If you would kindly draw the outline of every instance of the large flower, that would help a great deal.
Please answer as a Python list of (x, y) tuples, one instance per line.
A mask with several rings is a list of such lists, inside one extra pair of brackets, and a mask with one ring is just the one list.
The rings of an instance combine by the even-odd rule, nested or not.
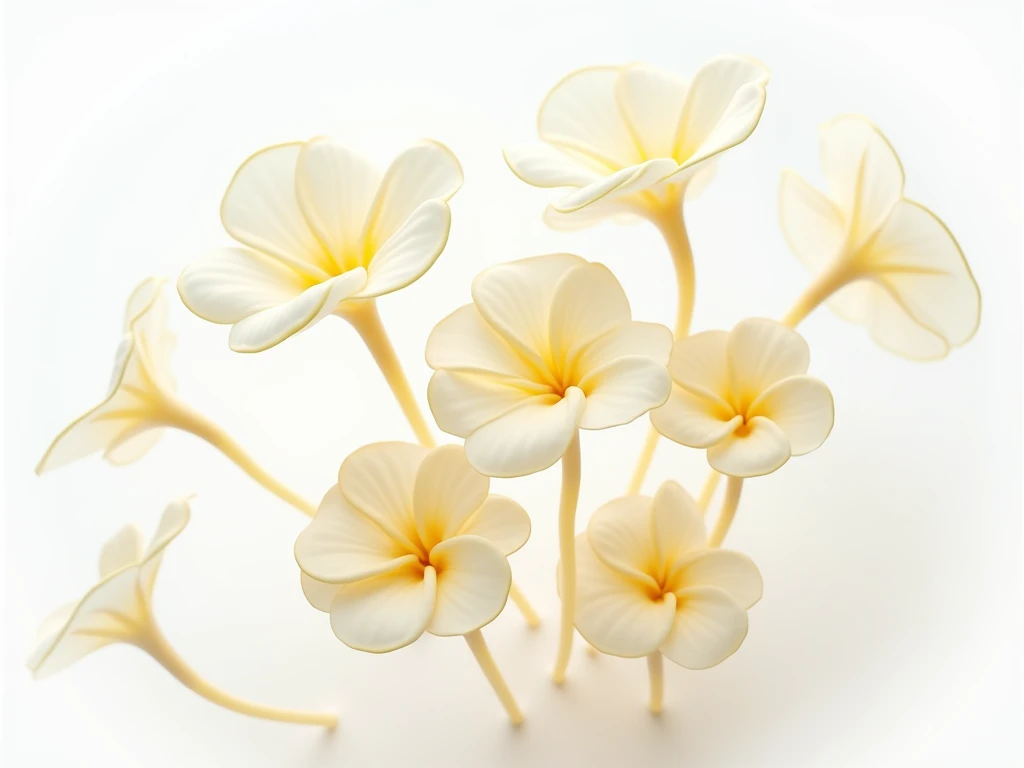
[(429, 405), (441, 430), (465, 439), (466, 456), (477, 470), (494, 477), (522, 476), (545, 469), (560, 459), (579, 429), (602, 429), (627, 423), (666, 401), (672, 384), (665, 367), (671, 347), (671, 333), (661, 325), (631, 321), (630, 305), (619, 283), (607, 268), (569, 254), (554, 254), (516, 261), (487, 269), (475, 278), (472, 288), (473, 303), (462, 307), (438, 323), (427, 340), (426, 360), (435, 371), (428, 388)]
[(555, 227), (578, 227), (609, 217), (645, 216), (678, 199), (677, 194), (698, 175), (710, 174), (714, 157), (750, 137), (764, 109), (769, 72), (760, 62), (746, 57), (720, 56), (704, 64), (690, 81), (640, 64), (590, 67), (569, 74), (550, 91), (539, 109), (537, 128), (543, 144), (516, 145), (504, 149), (505, 161), (517, 176), (532, 186), (574, 188), (549, 207), (546, 220)]
[(833, 428), (834, 416), (833, 397), (824, 383), (806, 375), (810, 358), (808, 345), (798, 333), (773, 320), (754, 318), (742, 321), (731, 331), (706, 331), (677, 341), (668, 366), (674, 383), (668, 402), (651, 414), (652, 423), (661, 434), (678, 443), (695, 448), (707, 448), (707, 460), (716, 471), (736, 477), (750, 477), (771, 473), (787, 462), (790, 457), (806, 454), (820, 446)]
[(747, 634), (747, 610), (761, 598), (763, 582), (752, 560), (736, 552), (707, 548), (703, 519), (693, 499), (676, 482), (668, 481), (659, 488), (653, 500), (643, 495), (617, 498), (594, 512), (586, 532), (577, 537), (578, 582), (576, 626), (585, 639), (602, 652), (623, 657), (639, 657), (659, 652), (679, 665), (692, 669), (703, 669), (717, 665), (737, 650)]
[(448, 148), (435, 141), (423, 141), (402, 152), (382, 175), (363, 155), (332, 139), (319, 138), (264, 148), (247, 159), (237, 171), (223, 199), (220, 218), (227, 232), (244, 247), (224, 248), (184, 270), (177, 287), (183, 301), (191, 311), (210, 322), (233, 325), (228, 339), (232, 350), (255, 353), (273, 346), (337, 311), (346, 300), (374, 298), (403, 288), (424, 274), (445, 247), (450, 225), (450, 211), (446, 202), (462, 186), (462, 166)]
[(162, 288), (164, 281), (159, 278), (147, 278), (133, 291), (127, 303), (124, 335), (118, 348), (109, 392), (104, 401), (73, 422), (57, 436), (37, 466), (36, 472), (40, 474), (102, 450), (106, 459), (116, 465), (127, 464), (137, 459), (150, 449), (163, 432), (161, 417), (164, 403), (175, 392), (175, 383), (170, 370), (170, 361), (176, 339), (166, 326), (167, 304)]
[(783, 171), (779, 193), (781, 227), (793, 252), (819, 276), (805, 300), (797, 305), (787, 320), (793, 325), (829, 295), (829, 305), (843, 318), (865, 325), (879, 346), (912, 359), (940, 359), (972, 337), (980, 324), (980, 292), (958, 243), (943, 222), (927, 208), (903, 196), (904, 171), (891, 144), (874, 125), (860, 116), (843, 116), (826, 123), (821, 130), (821, 158), (829, 194), (820, 193), (792, 171)]
[(492, 621), (502, 611), (509, 593), (511, 577), (507, 556), (520, 548), (529, 537), (530, 523), (525, 511), (511, 499), (489, 494), (489, 479), (470, 468), (461, 447), (450, 445), (429, 450), (419, 445), (392, 442), (371, 444), (355, 451), (341, 464), (337, 484), (326, 494), (312, 522), (299, 536), (294, 547), (304, 593), (313, 607), (330, 614), (332, 629), (343, 643), (359, 650), (379, 653), (395, 650), (414, 642), (425, 631), (440, 636), (467, 635)]

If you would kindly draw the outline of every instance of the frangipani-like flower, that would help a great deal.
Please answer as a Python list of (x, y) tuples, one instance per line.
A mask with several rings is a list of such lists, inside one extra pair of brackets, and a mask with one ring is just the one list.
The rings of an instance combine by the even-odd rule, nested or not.
[(315, 324), (350, 300), (375, 298), (410, 285), (427, 271), (446, 245), (450, 224), (448, 201), (463, 183), (462, 167), (449, 149), (437, 141), (423, 141), (402, 152), (382, 175), (363, 155), (328, 137), (267, 147), (244, 161), (224, 195), (220, 217), (227, 232), (243, 247), (224, 248), (184, 270), (177, 287), (184, 303), (195, 314), (211, 322), (232, 325), (228, 343), (236, 352), (260, 352)]
[(687, 669), (705, 669), (719, 664), (738, 649), (748, 632), (747, 610), (762, 597), (762, 581), (758, 569), (748, 557), (732, 551), (707, 548), (704, 523), (694, 500), (674, 481), (666, 481), (654, 496), (625, 496), (609, 502), (593, 513), (586, 532), (577, 536), (578, 584), (576, 626), (585, 639), (602, 652), (623, 657), (638, 657), (659, 653)]
[(170, 359), (176, 343), (175, 336), (166, 328), (167, 304), (162, 288), (164, 281), (159, 278), (147, 278), (135, 289), (128, 300), (125, 316), (125, 332), (117, 352), (109, 393), (103, 402), (76, 420), (57, 436), (35, 469), (40, 474), (102, 450), (105, 458), (115, 465), (128, 464), (145, 454), (163, 433), (164, 403), (175, 393), (175, 383), (170, 370)]
[(579, 429), (602, 429), (628, 423), (665, 401), (672, 385), (665, 367), (671, 347), (671, 333), (661, 325), (632, 321), (628, 301), (618, 281), (606, 267), (569, 254), (552, 254), (495, 266), (477, 275), (472, 286), (473, 303), (462, 307), (438, 323), (427, 340), (426, 360), (435, 371), (428, 388), (428, 403), (441, 430), (463, 438), (468, 461), (480, 472), (495, 477), (521, 476), (545, 469), (560, 459)]
[(337, 484), (326, 494), (312, 522), (299, 536), (294, 546), (304, 593), (313, 607), (330, 614), (332, 628), (340, 640), (354, 649), (378, 653), (392, 651), (414, 642), (424, 631), (441, 636), (467, 635), (492, 621), (503, 610), (512, 579), (507, 556), (521, 548), (530, 535), (530, 521), (525, 511), (509, 498), (489, 494), (489, 479), (471, 468), (461, 446), (448, 445), (429, 450), (419, 445), (388, 442), (368, 445), (354, 452), (341, 464)]
[(539, 109), (537, 128), (543, 144), (515, 145), (503, 151), (508, 166), (519, 178), (535, 187), (570, 187), (574, 188), (549, 207), (545, 220), (559, 229), (585, 226), (606, 217), (646, 216), (667, 204), (678, 203), (678, 192), (698, 176), (713, 173), (713, 158), (751, 136), (764, 108), (769, 71), (758, 61), (745, 57), (719, 56), (704, 64), (690, 80), (640, 64), (590, 67), (569, 74), (550, 91)]
[(957, 241), (942, 221), (926, 207), (903, 196), (904, 170), (891, 144), (874, 125), (860, 116), (843, 116), (826, 123), (821, 130), (821, 158), (828, 189), (827, 195), (819, 192), (792, 171), (783, 171), (779, 194), (781, 227), (792, 250), (819, 278), (786, 320), (793, 326), (825, 298), (841, 317), (866, 326), (874, 340), (883, 348), (912, 359), (940, 359), (972, 337), (979, 326), (981, 305), (979, 289)]
[(810, 358), (808, 345), (797, 332), (773, 320), (754, 318), (741, 321), (732, 331), (707, 331), (684, 338), (675, 343), (669, 366), (674, 385), (667, 403), (650, 414), (653, 425), (661, 434), (678, 443), (695, 448), (707, 448), (708, 463), (718, 472), (740, 478), (770, 474), (794, 456), (804, 455), (818, 448), (830, 433), (834, 420), (834, 406), (830, 391), (822, 381), (806, 375)]

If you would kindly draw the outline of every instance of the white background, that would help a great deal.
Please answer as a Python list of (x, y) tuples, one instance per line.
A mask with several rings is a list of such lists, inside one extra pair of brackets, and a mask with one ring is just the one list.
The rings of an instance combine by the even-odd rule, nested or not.
[[(581, 2), (402, 4), (321, 2), (155, 3), (18, 0), (7, 3), (10, 240), (6, 255), (6, 591), (2, 762), (10, 766), (642, 766), (1006, 766), (1019, 764), (1020, 670), (1020, 9), (1013, 2)], [(775, 205), (779, 171), (788, 165), (820, 185), (816, 125), (841, 112), (860, 112), (876, 120), (902, 155), (909, 194), (939, 213), (959, 239), (984, 293), (983, 321), (976, 339), (940, 364), (912, 364), (889, 355), (823, 308), (800, 327), (812, 346), (812, 372), (831, 386), (837, 405), (836, 429), (822, 449), (748, 485), (728, 546), (750, 553), (764, 574), (765, 599), (752, 610), (749, 639), (736, 655), (714, 670), (693, 673), (667, 664), (667, 710), (659, 720), (647, 715), (645, 662), (576, 654), (563, 690), (548, 681), (558, 622), (554, 587), (558, 469), (493, 486), (521, 501), (534, 519), (533, 540), (512, 560), (516, 577), (544, 614), (545, 626), (531, 634), (511, 607), (484, 632), (527, 715), (526, 726), (513, 731), (462, 641), (429, 637), (393, 655), (370, 656), (343, 647), (300, 593), (291, 549), (305, 519), (256, 486), (218, 454), (188, 435), (170, 434), (137, 465), (116, 469), (95, 458), (37, 479), (31, 470), (54, 434), (105, 393), (126, 295), (147, 274), (175, 277), (186, 264), (229, 240), (218, 223), (218, 201), (237, 164), (259, 146), (321, 134), (339, 136), (384, 163), (411, 141), (427, 135), (448, 143), (466, 168), (446, 252), (418, 284), (380, 301), (381, 312), (425, 407), (424, 341), (433, 323), (469, 298), (470, 278), (488, 264), (566, 249), (608, 264), (620, 276), (639, 319), (671, 323), (676, 308), (670, 262), (652, 227), (608, 224), (583, 233), (554, 234), (539, 219), (548, 194), (518, 182), (501, 161), (502, 144), (532, 139), (536, 109), (549, 87), (573, 67), (640, 60), (685, 73), (722, 51), (757, 55), (774, 71), (763, 120), (751, 139), (725, 156), (715, 183), (687, 210), (699, 277), (694, 329), (728, 327), (746, 315), (780, 316), (810, 279), (781, 239)], [(312, 499), (326, 490), (343, 456), (366, 442), (413, 437), (356, 334), (333, 318), (266, 353), (246, 357), (228, 351), (226, 329), (203, 323), (175, 302), (170, 321), (181, 337), (175, 365), (183, 398), (221, 423), (277, 475)], [(337, 710), (343, 722), (336, 733), (246, 719), (199, 700), (133, 648), (110, 647), (43, 682), (32, 682), (22, 662), (38, 620), (91, 585), (100, 543), (123, 523), (135, 520), (149, 535), (169, 498), (195, 490), (193, 522), (166, 555), (157, 593), (157, 615), (179, 651), (215, 684), (262, 703)], [(645, 420), (607, 433), (584, 433), (580, 526), (596, 506), (623, 491), (647, 426)], [(706, 472), (702, 453), (662, 443), (646, 489), (675, 476), (696, 492)]]

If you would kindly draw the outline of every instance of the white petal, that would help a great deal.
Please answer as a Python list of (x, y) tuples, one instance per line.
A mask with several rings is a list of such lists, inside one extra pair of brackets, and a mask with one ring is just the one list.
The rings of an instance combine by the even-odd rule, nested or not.
[(645, 584), (653, 590), (658, 588), (657, 579), (662, 571), (654, 538), (651, 517), (652, 507), (652, 498), (645, 496), (634, 495), (616, 498), (598, 508), (592, 515), (587, 527), (586, 538), (596, 557), (606, 566), (625, 578)]
[(498, 495), (489, 495), (481, 506), (463, 526), (457, 534), (478, 536), (491, 542), (506, 556), (518, 551), (528, 540), (531, 530), (530, 518), (524, 509), (516, 502), (506, 497)]
[(644, 158), (672, 157), (687, 91), (687, 82), (678, 76), (640, 64), (630, 64), (621, 69), (616, 84), (616, 95), (622, 115)]
[(429, 550), (441, 541), (456, 536), (468, 520), (482, 505), (489, 492), (489, 479), (472, 468), (466, 459), (463, 447), (458, 445), (446, 445), (432, 449), (423, 459), (417, 471), (414, 488), (414, 510), (415, 524), (421, 542)]
[(594, 340), (580, 351), (576, 364), (579, 370), (585, 371), (594, 370), (622, 357), (639, 355), (649, 358), (663, 366), (668, 363), (672, 346), (672, 335), (669, 329), (660, 324), (631, 321), (614, 328)]
[(423, 203), (429, 200), (448, 201), (463, 184), (463, 172), (459, 161), (448, 147), (434, 140), (425, 140), (415, 144), (398, 155), (386, 171), (367, 219), (364, 237), (371, 251), (377, 251), (392, 237)]
[(506, 602), (511, 584), (511, 572), (507, 559), (492, 543), (475, 536), (458, 536), (440, 543), (430, 552), (430, 562), (437, 570), (437, 596), (433, 616), (427, 630), (435, 635), (443, 636), (462, 635), (475, 630), (489, 623), (500, 614)]
[(579, 351), (606, 333), (631, 320), (629, 303), (619, 282), (606, 266), (595, 263), (586, 263), (571, 268), (559, 278), (552, 300), (548, 319), (550, 347), (553, 359), (571, 361)]
[(104, 459), (116, 466), (124, 466), (135, 462), (148, 452), (159, 440), (164, 435), (165, 429), (153, 427), (148, 424), (138, 424), (134, 430), (120, 434), (104, 453)]
[(446, 245), (451, 223), (451, 214), (448, 205), (440, 200), (428, 200), (419, 206), (374, 255), (367, 268), (368, 276), (366, 285), (358, 296), (365, 298), (377, 297), (404, 288), (421, 277), (434, 263)]
[(653, 536), (659, 557), (663, 563), (671, 563), (684, 553), (693, 549), (703, 547), (706, 540), (706, 531), (701, 513), (692, 497), (676, 481), (668, 480), (661, 485), (655, 495), (652, 508), (652, 524)]
[(334, 269), (334, 261), (318, 240), (302, 215), (296, 194), (296, 169), (303, 142), (296, 142), (268, 147), (253, 154), (240, 166), (225, 193), (221, 206), (221, 221), (228, 234), (242, 244), (278, 259), (314, 280), (324, 280)]
[(684, 604), (686, 590), (695, 587), (715, 587), (727, 593), (741, 608), (748, 609), (762, 599), (763, 583), (759, 570), (750, 558), (738, 552), (718, 549), (703, 549), (689, 553), (674, 563), (669, 579), (671, 587), (678, 597), (680, 605)]
[(707, 159), (691, 167), (685, 174), (688, 178), (685, 189), (684, 202), (691, 202), (699, 198), (717, 175), (718, 164), (716, 159)]
[(661, 653), (673, 662), (689, 669), (706, 669), (719, 664), (735, 652), (746, 637), (748, 627), (747, 612), (723, 590), (712, 587), (692, 587), (678, 594), (678, 605), (671, 634), (660, 646)]
[(810, 352), (806, 341), (795, 331), (776, 321), (763, 318), (749, 318), (738, 323), (730, 334), (727, 347), (729, 363), (732, 403), (740, 412), (769, 387), (787, 377), (806, 374), (810, 360)]
[(672, 349), (668, 367), (674, 382), (694, 394), (726, 406), (725, 394), (729, 391), (729, 374), (727, 349), (729, 334), (724, 331), (706, 331), (678, 339)]
[(328, 614), (335, 597), (343, 585), (317, 581), (304, 572), (300, 571), (300, 585), (304, 595), (311, 606), (320, 611)]
[(170, 502), (163, 512), (157, 528), (142, 557), (137, 576), (139, 588), (144, 596), (148, 597), (151, 593), (162, 561), (163, 554), (168, 545), (184, 530), (190, 519), (190, 507), (187, 497)]
[(379, 653), (392, 651), (412, 643), (424, 632), (434, 610), (436, 589), (435, 570), (429, 566), (424, 569), (418, 564), (342, 586), (337, 593), (330, 607), (331, 626), (335, 634), (343, 643), (357, 650)]
[(550, 401), (554, 396), (539, 396), (505, 415), (487, 424), (469, 436), (465, 443), (467, 458), (478, 471), (492, 477), (517, 477), (535, 473), (551, 466), (561, 458), (577, 430), (585, 405), (585, 397), (577, 387), (569, 387), (564, 397), (556, 402)]
[(136, 526), (129, 524), (120, 529), (112, 538), (105, 543), (101, 551), (99, 566), (99, 574), (102, 579), (120, 569), (137, 564), (140, 560), (142, 555), (142, 533)]
[(672, 628), (676, 601), (672, 592), (657, 600), (651, 599), (649, 587), (638, 581), (624, 577), (606, 566), (594, 553), (587, 541), (586, 533), (576, 537), (577, 583), (577, 608), (575, 626), (586, 640), (601, 652), (622, 657), (639, 657), (648, 655), (662, 645)]
[(234, 324), (229, 335), (229, 346), (236, 352), (259, 352), (274, 346), (295, 334), (307, 329), (334, 312), (342, 302), (357, 293), (366, 282), (366, 271), (360, 267), (314, 285), (286, 303), (257, 312)]
[(584, 429), (603, 429), (629, 423), (650, 410), (664, 404), (672, 389), (672, 381), (664, 364), (646, 357), (628, 356), (617, 359), (586, 375), (578, 384), (586, 396), (586, 407), (579, 426)]
[(845, 222), (842, 213), (833, 201), (810, 185), (793, 171), (783, 170), (778, 195), (780, 226), (790, 248), (803, 264), (817, 274), (839, 255), (845, 244)]
[(503, 149), (503, 155), (506, 163), (515, 175), (525, 182), (536, 187), (546, 188), (568, 186), (585, 186), (599, 179), (601, 174), (574, 157), (550, 145), (541, 143), (514, 145)]
[(612, 200), (648, 190), (661, 182), (680, 168), (675, 161), (667, 158), (658, 158), (624, 168), (584, 187), (570, 192), (551, 205), (555, 210), (562, 213), (571, 213), (602, 200)]
[(868, 288), (867, 297), (866, 322), (872, 339), (883, 348), (898, 355), (915, 360), (937, 360), (945, 358), (949, 354), (950, 346), (940, 335), (915, 321), (906, 307), (892, 291), (879, 284), (863, 282)]
[(763, 417), (754, 417), (746, 425), (739, 427), (725, 439), (709, 448), (707, 454), (708, 461), (712, 468), (724, 474), (736, 477), (751, 477), (769, 474), (782, 466), (790, 458), (791, 450), (785, 433), (771, 421)]
[(751, 407), (749, 416), (763, 416), (769, 419), (786, 434), (793, 456), (799, 456), (811, 452), (820, 446), (830, 433), (834, 423), (834, 402), (828, 387), (818, 379), (806, 376), (795, 376), (783, 380), (764, 391)]
[[(523, 404), (535, 395), (534, 391), (524, 389), (511, 381), (499, 380), (471, 374), (453, 373), (446, 371), (438, 371), (433, 374), (428, 385), (428, 401), (432, 413), (440, 429), (446, 433), (465, 438), (485, 424), (498, 418)], [(549, 400), (555, 396), (542, 396)]]
[(338, 584), (363, 579), (400, 568), (413, 556), (369, 517), (348, 504), (337, 486), (333, 486), (324, 497), (312, 521), (299, 535), (294, 546), (295, 559), (302, 571), (317, 581)]
[[(127, 324), (127, 328), (135, 338), (138, 355), (137, 361), (144, 371), (129, 366), (129, 374), (137, 379), (141, 373), (142, 380), (134, 380), (130, 383), (147, 388), (155, 385), (167, 392), (175, 392), (175, 384), (170, 362), (176, 345), (176, 336), (167, 328), (167, 299), (163, 290), (157, 290), (151, 301), (140, 309), (136, 315)], [(132, 316), (131, 298), (126, 318)], [(158, 284), (161, 289), (165, 280), (159, 278)]]
[(679, 444), (694, 448), (707, 448), (720, 442), (735, 430), (742, 421), (742, 416), (732, 414), (731, 409), (723, 408), (719, 402), (700, 397), (678, 386), (673, 386), (670, 396), (664, 404), (651, 412), (652, 425), (661, 434)]
[(123, 327), (125, 331), (130, 331), (137, 320), (144, 315), (156, 309), (155, 318), (158, 325), (164, 325), (166, 321), (166, 302), (161, 301), (163, 297), (164, 278), (158, 277), (148, 277), (140, 282), (133, 290), (126, 303)]
[(589, 228), (607, 220), (613, 220), (618, 224), (625, 225), (641, 223), (646, 220), (639, 214), (639, 200), (637, 196), (627, 197), (623, 198), (615, 197), (611, 199), (605, 198), (583, 208), (569, 213), (562, 213), (549, 204), (545, 210), (543, 216), (544, 222), (551, 228), (557, 231), (570, 232)]
[(426, 346), (426, 362), (433, 369), (472, 373), (496, 374), (510, 379), (525, 380), (533, 375), (531, 368), (507, 341), (489, 325), (473, 303), (458, 309), (440, 321), (430, 333)]

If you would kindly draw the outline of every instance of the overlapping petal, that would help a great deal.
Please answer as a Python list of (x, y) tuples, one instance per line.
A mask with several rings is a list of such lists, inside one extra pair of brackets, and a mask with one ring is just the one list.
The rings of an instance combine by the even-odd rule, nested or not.
[(461, 446), (447, 445), (430, 451), (423, 459), (416, 473), (413, 500), (415, 526), (421, 543), (429, 550), (440, 542), (457, 536), (467, 522), (481, 506), (487, 497), (489, 489), (489, 479), (472, 468)]
[(467, 535), (478, 536), (491, 542), (506, 556), (518, 551), (528, 540), (531, 530), (531, 523), (528, 514), (518, 503), (506, 497), (492, 494), (488, 496), (482, 505), (458, 531), (458, 535)]
[(511, 584), (511, 572), (507, 559), (495, 545), (481, 537), (470, 535), (460, 535), (443, 541), (431, 550), (430, 560), (437, 572), (437, 590), (436, 603), (428, 629), (432, 634), (443, 636), (462, 635), (480, 628), (496, 618), (506, 603)]
[(705, 587), (689, 587), (677, 594), (677, 605), (672, 630), (659, 649), (665, 657), (685, 668), (697, 670), (710, 668), (722, 662), (736, 651), (745, 639), (748, 629), (747, 612), (721, 588)]
[(753, 418), (719, 442), (708, 448), (707, 455), (708, 461), (712, 468), (724, 474), (736, 477), (752, 477), (770, 474), (786, 463), (792, 454), (791, 447), (785, 433), (769, 419), (759, 416)]
[(817, 449), (828, 437), (834, 423), (834, 405), (832, 396), (826, 385), (818, 379), (806, 376), (792, 376), (773, 385), (760, 394), (752, 404), (749, 413), (751, 417), (763, 416), (769, 419), (784, 432), (794, 457), (803, 455)]

